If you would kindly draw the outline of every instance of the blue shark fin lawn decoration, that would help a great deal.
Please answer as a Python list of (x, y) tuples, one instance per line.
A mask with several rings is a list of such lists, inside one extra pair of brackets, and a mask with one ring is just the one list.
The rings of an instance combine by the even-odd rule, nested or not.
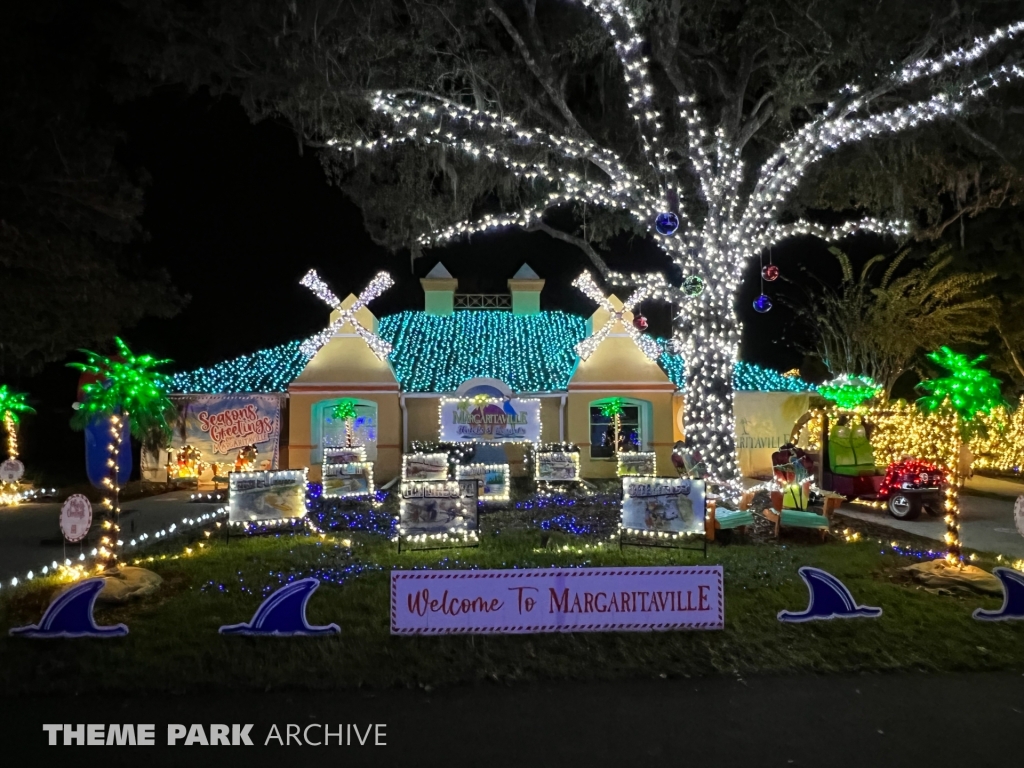
[(219, 627), (220, 634), (233, 634), (259, 636), (311, 636), (335, 634), (340, 633), (340, 628), (334, 623), (324, 626), (309, 626), (306, 617), (306, 605), (313, 592), (317, 589), (320, 583), (318, 579), (310, 577), (283, 586), (268, 597), (257, 610), (250, 622)]
[(127, 625), (97, 626), (93, 616), (93, 608), (97, 597), (104, 585), (104, 578), (98, 577), (81, 581), (57, 596), (47, 608), (39, 624), (10, 628), (10, 635), (32, 638), (72, 638), (91, 637), (104, 638), (126, 636), (129, 631)]
[(1002, 621), (1018, 619), (1024, 619), (1024, 574), (1015, 570), (1004, 567), (997, 567), (993, 569), (993, 573), (1002, 583), (1004, 595), (1004, 601), (1002, 607), (996, 611), (989, 611), (982, 609), (976, 609), (972, 615), (974, 619), (984, 621)]
[(859, 606), (845, 585), (834, 576), (823, 570), (807, 566), (799, 568), (799, 574), (807, 585), (810, 592), (810, 604), (804, 612), (779, 611), (778, 616), (779, 621), (790, 623), (797, 623), (815, 620), (826, 620), (836, 618), (876, 618), (882, 614), (882, 609), (877, 607)]

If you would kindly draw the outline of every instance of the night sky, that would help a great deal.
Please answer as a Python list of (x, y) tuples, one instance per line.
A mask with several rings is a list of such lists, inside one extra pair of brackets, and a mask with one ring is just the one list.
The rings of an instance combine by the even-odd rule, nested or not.
[[(590, 263), (579, 250), (543, 235), (506, 231), (432, 251), (412, 265), (407, 251), (393, 254), (374, 244), (364, 229), (360, 210), (337, 189), (329, 186), (314, 151), (301, 154), (292, 128), (269, 120), (254, 125), (234, 98), (215, 99), (203, 92), (190, 95), (178, 88), (162, 88), (150, 97), (116, 107), (116, 116), (126, 135), (122, 158), (130, 168), (145, 169), (150, 178), (142, 222), (148, 236), (141, 251), (150, 263), (166, 267), (178, 289), (192, 297), (184, 310), (172, 320), (147, 319), (122, 334), (133, 350), (173, 359), (172, 370), (187, 370), (306, 336), (320, 329), (327, 322), (328, 308), (297, 282), (306, 271), (315, 267), (339, 296), (359, 291), (378, 270), (387, 269), (398, 283), (370, 306), (377, 316), (424, 306), (420, 278), (440, 260), (460, 281), (460, 291), (505, 292), (507, 279), (526, 261), (547, 281), (541, 307), (589, 314), (595, 307), (569, 284)], [(26, 465), (49, 468), (47, 474), (80, 476), (82, 437), (67, 428), (78, 374), (59, 363), (49, 364), (40, 375), (21, 381), (39, 411), (21, 432)], [(750, 305), (759, 292), (758, 263), (749, 266), (738, 308), (744, 327), (741, 358), (784, 370), (801, 364), (802, 356), (788, 341), (798, 334), (791, 312), (778, 299), (772, 312), (759, 316)], [(807, 239), (772, 253), (783, 274), (800, 280), (799, 264), (809, 265), (826, 279), (838, 279), (838, 270), (822, 244)], [(663, 268), (643, 241), (622, 239), (609, 259), (612, 268), (641, 271)], [(648, 301), (642, 308), (655, 335), (668, 335), (671, 318), (669, 307)], [(877, 238), (860, 237), (846, 246), (867, 255), (884, 246)], [(767, 288), (774, 297), (794, 288), (779, 282)]]

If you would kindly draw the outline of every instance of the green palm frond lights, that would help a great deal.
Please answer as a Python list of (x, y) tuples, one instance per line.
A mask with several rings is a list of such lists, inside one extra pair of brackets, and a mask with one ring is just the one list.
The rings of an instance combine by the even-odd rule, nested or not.
[(354, 400), (345, 398), (338, 402), (334, 407), (331, 414), (332, 419), (348, 421), (356, 418), (357, 414)]
[(26, 403), (27, 394), (13, 391), (6, 385), (0, 385), (0, 419), (9, 420), (15, 424), (19, 423), (20, 415), (30, 414), (34, 414), (35, 410)]
[(87, 358), (86, 362), (69, 363), (67, 366), (98, 377), (96, 381), (83, 385), (83, 401), (71, 422), (74, 427), (83, 428), (97, 419), (120, 413), (128, 413), (132, 435), (142, 440), (158, 431), (170, 437), (171, 431), (169, 422), (176, 410), (168, 395), (170, 378), (156, 369), (171, 361), (146, 355), (135, 355), (120, 338), (114, 337), (119, 353), (114, 357), (108, 357), (86, 350), (80, 350)]
[(610, 398), (600, 405), (600, 411), (603, 416), (610, 418), (615, 418), (616, 416), (620, 416), (624, 413), (623, 404), (624, 402), (622, 398), (616, 398)]
[(842, 409), (852, 409), (872, 398), (880, 396), (884, 388), (880, 386), (869, 377), (844, 375), (836, 378), (819, 386), (818, 391), (823, 397), (835, 403)]
[(919, 406), (928, 411), (936, 411), (947, 398), (964, 421), (970, 421), (980, 414), (988, 414), (997, 406), (1005, 404), (1000, 391), (1001, 382), (978, 365), (987, 358), (984, 354), (971, 360), (967, 355), (955, 352), (944, 346), (928, 355), (929, 360), (949, 372), (949, 376), (922, 381), (917, 387), (927, 394), (917, 400)]

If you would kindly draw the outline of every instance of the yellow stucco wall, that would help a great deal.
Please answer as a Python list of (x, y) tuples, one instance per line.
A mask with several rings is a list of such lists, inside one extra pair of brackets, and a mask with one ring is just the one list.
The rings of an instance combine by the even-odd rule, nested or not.
[[(581, 473), (584, 477), (603, 478), (616, 476), (616, 461), (612, 459), (590, 459), (590, 406), (592, 402), (612, 396), (649, 403), (649, 430), (645, 437), (645, 449), (657, 453), (658, 474), (670, 475), (674, 473), (671, 466), (671, 449), (676, 439), (673, 405), (676, 388), (656, 362), (648, 359), (628, 335), (622, 321), (616, 321), (609, 334), (587, 360), (579, 362), (568, 385), (567, 428), (566, 439), (579, 445), (581, 452)], [(588, 335), (603, 327), (611, 313), (600, 307), (588, 321)], [(617, 311), (622, 309), (623, 303), (614, 295), (608, 298)], [(633, 313), (626, 312), (623, 319), (627, 323), (632, 323)]]
[(290, 436), (286, 454), (287, 468), (309, 467), (309, 479), (316, 481), (321, 480), (321, 464), (311, 462), (311, 454), (316, 446), (312, 444), (311, 428), (313, 408), (318, 402), (346, 398), (377, 403), (377, 456), (374, 469), (375, 481), (381, 484), (400, 474), (402, 449), (401, 428), (401, 417), (398, 393), (361, 392), (354, 388), (338, 388), (312, 393), (302, 393), (292, 392), (290, 396)]
[[(281, 452), (290, 468), (309, 467), (309, 479), (320, 480), (321, 464), (311, 462), (311, 453), (317, 447), (312, 444), (312, 409), (315, 404), (327, 400), (349, 398), (377, 403), (377, 457), (375, 463), (375, 479), (380, 485), (401, 472), (402, 430), (398, 383), (388, 363), (377, 358), (362, 338), (355, 334), (351, 323), (337, 329), (336, 334), (309, 362), (304, 370), (289, 387), (289, 437), (287, 451)], [(364, 306), (356, 314), (356, 319), (366, 328), (376, 331), (378, 319)], [(344, 308), (352, 307), (357, 298), (351, 294), (341, 303)], [(339, 316), (336, 310), (331, 313), (331, 323)]]

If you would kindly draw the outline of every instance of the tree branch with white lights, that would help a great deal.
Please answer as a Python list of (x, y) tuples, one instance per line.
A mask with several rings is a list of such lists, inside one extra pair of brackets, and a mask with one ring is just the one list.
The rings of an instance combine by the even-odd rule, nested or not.
[[(475, 162), (489, 162), (532, 184), (536, 195), (517, 211), (487, 214), (422, 233), (419, 246), (436, 246), (465, 235), (511, 228), (553, 228), (544, 220), (561, 207), (574, 204), (627, 213), (683, 277), (678, 286), (657, 275), (619, 275), (597, 265), (612, 285), (633, 285), (642, 298), (658, 298), (680, 304), (670, 348), (685, 359), (686, 443), (700, 454), (715, 480), (735, 487), (739, 477), (734, 430), (732, 377), (741, 335), (735, 304), (743, 268), (763, 251), (794, 237), (811, 235), (833, 242), (857, 231), (903, 238), (911, 232), (910, 222), (867, 217), (832, 227), (802, 219), (790, 220), (787, 207), (807, 171), (839, 147), (912, 130), (944, 118), (961, 115), (995, 89), (1024, 77), (1019, 65), (1007, 62), (976, 74), (970, 70), (1024, 33), (1024, 22), (1002, 27), (964, 47), (936, 55), (912, 57), (882, 76), (844, 86), (779, 143), (777, 150), (749, 172), (746, 165), (752, 138), (769, 118), (771, 93), (761, 94), (744, 118), (742, 105), (723, 108), (717, 126), (681, 69), (664, 56), (657, 56), (678, 93), (675, 97), (680, 134), (667, 133), (668, 118), (659, 103), (640, 21), (622, 0), (579, 0), (599, 21), (615, 52), (626, 93), (626, 115), (636, 125), (631, 151), (602, 146), (570, 119), (568, 127), (580, 136), (560, 135), (499, 114), (413, 92), (373, 92), (367, 100), (388, 142), (331, 142), (345, 152), (379, 151), (396, 142), (439, 147)], [(759, 52), (744, 56), (740, 83), (726, 93), (735, 98), (759, 64)], [(588, 275), (576, 283), (600, 305), (608, 300)], [(600, 331), (585, 342), (587, 354), (600, 340)], [(502, 17), (503, 29), (512, 33), (510, 17)], [(520, 50), (529, 36), (514, 36)], [(718, 66), (713, 58), (703, 55), (710, 68)], [(540, 65), (526, 61), (535, 76)]]

